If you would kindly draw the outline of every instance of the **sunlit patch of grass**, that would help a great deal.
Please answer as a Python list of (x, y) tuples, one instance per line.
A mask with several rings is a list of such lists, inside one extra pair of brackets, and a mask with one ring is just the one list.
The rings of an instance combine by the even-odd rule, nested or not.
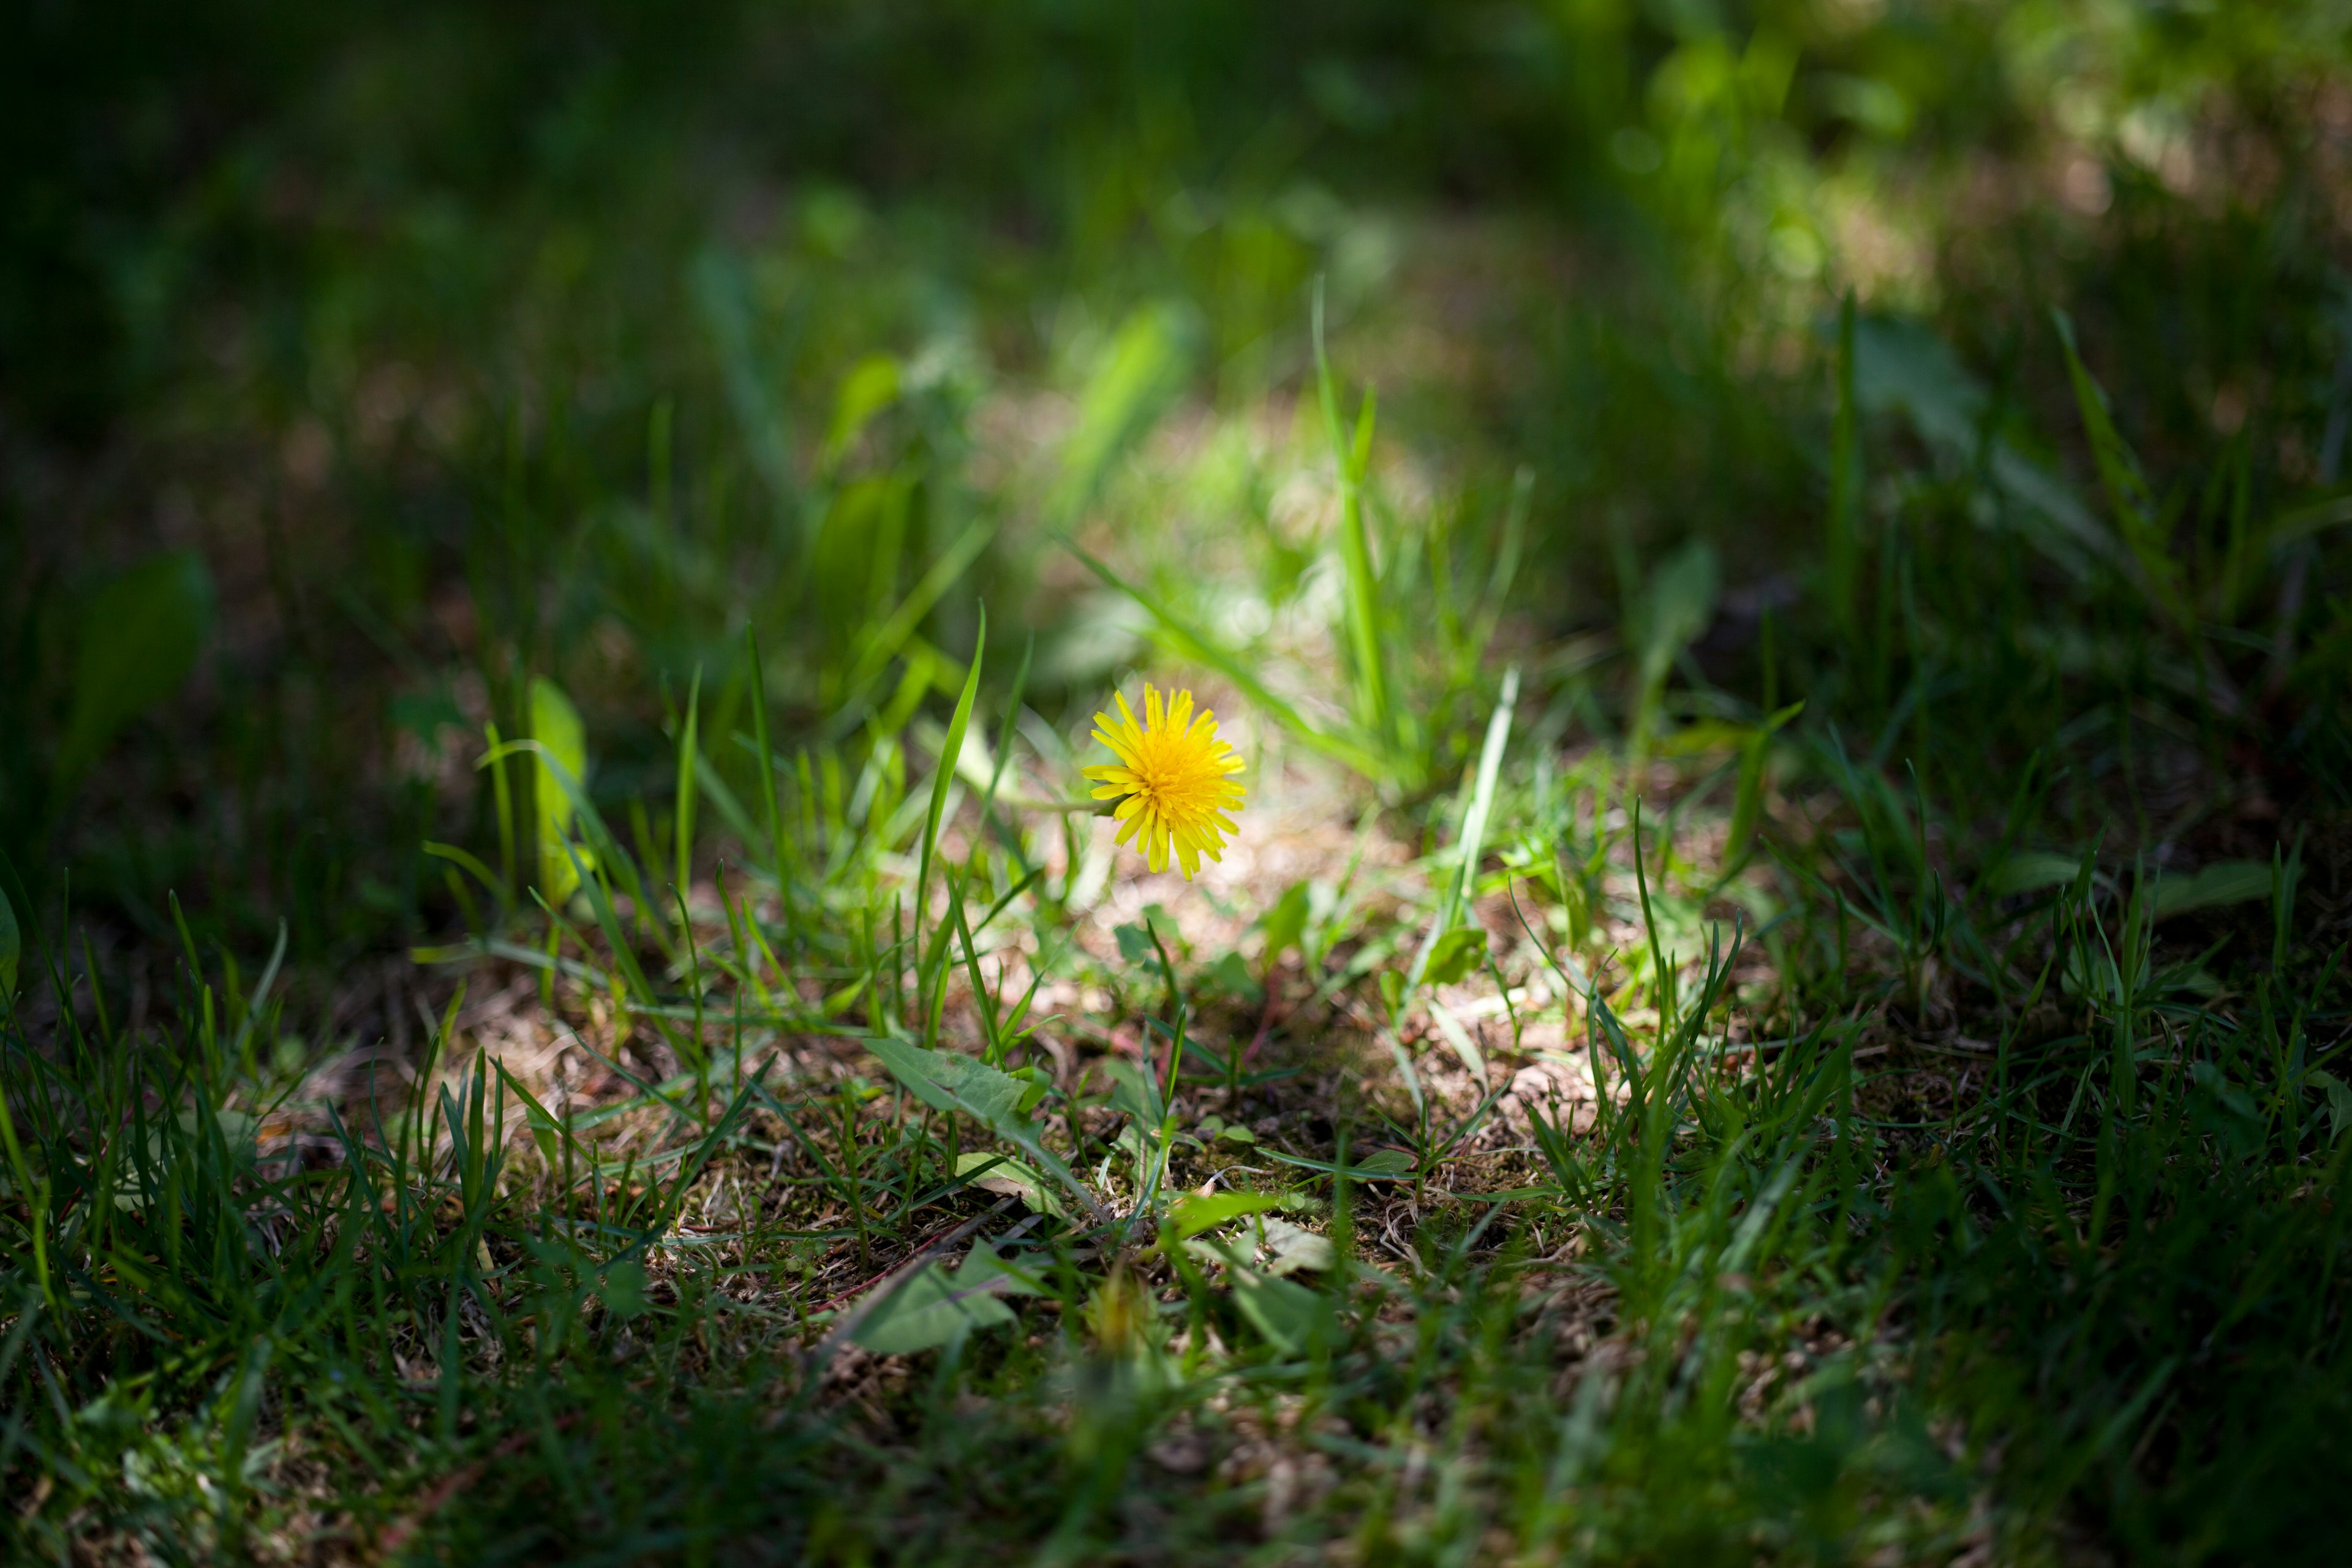
[[(322, 1547), (641, 1553), (766, 1538), (810, 1553), (1007, 1552), (1045, 1527), (1067, 1554), (1159, 1548), (1181, 1556), (1344, 1533), (1409, 1552), (1507, 1540), (1591, 1558), (2022, 1549), (2100, 1481), (2171, 1510), (2232, 1421), (2325, 1419), (2335, 1363), (2273, 1397), (2194, 1359), (2200, 1338), (2233, 1324), (2255, 1358), (2306, 1356), (2331, 1307), (2286, 1289), (2334, 1247), (2317, 1192), (2337, 1179), (2328, 1077), (2266, 970), (2251, 971), (2252, 1009), (2218, 1009), (2166, 975), (2132, 886), (2084, 870), (1964, 896), (1958, 832), (1831, 752), (1779, 769), (1807, 801), (1731, 900), (1720, 855), (1739, 802), (1704, 752), (1631, 786), (1613, 751), (1525, 772), (1465, 765), (1486, 851), (1355, 857), (1301, 884), (1225, 885), (1106, 929), (1073, 894), (1101, 823), (1046, 809), (1067, 771), (1007, 723), (971, 770), (978, 659), (922, 783), (895, 784), (878, 742), (850, 805), (794, 763), (735, 839), (625, 842), (584, 794), (556, 840), (580, 883), (537, 917), (477, 858), (493, 923), (429, 956), (468, 972), (415, 1073), (272, 1084), (268, 994), (192, 951), (162, 1033), (127, 1034), (103, 988), (27, 994), (7, 1063), (18, 1258), (11, 1374), (57, 1397), (11, 1430), (50, 1489), (17, 1528), (50, 1540), (50, 1506), (113, 1498), (107, 1528), (189, 1543), (274, 1535)], [(2206, 1509), (2201, 1528), (2274, 1541), (2289, 1523)], [(684, 844), (696, 880), (662, 902), (646, 894)], [(2294, 902), (2293, 880), (2268, 875), (2211, 895)], [(1482, 936), (1433, 967), (1427, 931)], [(680, 778), (694, 779), (699, 728), (679, 725)]]

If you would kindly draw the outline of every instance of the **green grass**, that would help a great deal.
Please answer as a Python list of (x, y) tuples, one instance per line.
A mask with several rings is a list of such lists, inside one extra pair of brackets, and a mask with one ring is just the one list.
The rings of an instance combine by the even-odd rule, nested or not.
[[(0, 1543), (26, 1561), (1801, 1563), (2322, 1560), (2351, 1398), (2344, 868), (2352, 582), (2341, 459), (2352, 391), (2333, 234), (2342, 47), (2305, 14), (1924, 6), (1876, 13), (1758, 5), (1723, 16), (1309, 8), (1276, 27), (1217, 7), (699, 13), (692, 26), (446, 13), (310, 26), (268, 10), (111, 52), (47, 23), (6, 138), (0, 510)], [(1212, 700), (1250, 763), (1243, 846), (1200, 885), (1146, 878), (1082, 797), (1089, 715), (1147, 678)], [(25, 154), (39, 104), (83, 138), (69, 166)]]

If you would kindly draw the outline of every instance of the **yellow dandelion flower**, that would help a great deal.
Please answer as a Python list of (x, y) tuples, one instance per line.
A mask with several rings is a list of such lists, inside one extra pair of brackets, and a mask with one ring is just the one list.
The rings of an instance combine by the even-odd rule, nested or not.
[(1122, 695), (1115, 694), (1120, 721), (1097, 712), (1094, 736), (1118, 757), (1117, 764), (1086, 767), (1083, 773), (1099, 782), (1094, 799), (1124, 798), (1115, 815), (1123, 824), (1116, 841), (1123, 845), (1134, 837), (1152, 871), (1166, 870), (1172, 848), (1188, 880), (1196, 873), (1201, 857), (1219, 861), (1224, 836), (1238, 831), (1228, 813), (1239, 810), (1245, 791), (1230, 778), (1244, 766), (1231, 746), (1218, 739), (1214, 712), (1203, 709), (1195, 718), (1192, 692), (1177, 691), (1166, 698), (1147, 683), (1144, 694), (1145, 720), (1140, 726)]

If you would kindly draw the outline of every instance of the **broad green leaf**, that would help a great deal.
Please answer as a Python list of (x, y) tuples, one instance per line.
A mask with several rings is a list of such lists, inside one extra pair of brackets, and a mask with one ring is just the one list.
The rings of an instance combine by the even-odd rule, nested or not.
[(1356, 1180), (1384, 1180), (1394, 1181), (1411, 1179), (1414, 1167), (1413, 1158), (1405, 1151), (1390, 1149), (1377, 1150), (1345, 1167), (1331, 1162), (1294, 1155), (1261, 1146), (1261, 1156), (1301, 1168), (1344, 1175)]
[(1658, 749), (1661, 755), (1679, 757), (1705, 757), (1744, 750), (1763, 732), (1759, 726), (1719, 719), (1699, 719), (1686, 722), (1680, 730), (1662, 742)]
[(1293, 1282), (1246, 1269), (1232, 1270), (1235, 1306), (1266, 1340), (1288, 1354), (1301, 1351), (1312, 1334), (1322, 1311), (1322, 1299), (1316, 1291)]
[(2158, 920), (2208, 908), (2269, 900), (2273, 889), (2274, 869), (2269, 863), (2243, 860), (2213, 863), (2192, 875), (2165, 877), (2157, 884), (2154, 912)]
[(1635, 606), (1636, 688), (1632, 745), (1636, 753), (1647, 754), (1659, 728), (1665, 684), (1677, 658), (1706, 628), (1713, 618), (1719, 588), (1719, 568), (1715, 552), (1705, 541), (1694, 541), (1661, 563), (1651, 574)]
[(955, 763), (961, 752), (982, 673), (987, 630), (985, 605), (981, 608), (972, 657), (935, 767), (919, 856), (914, 903), (919, 933), (924, 910), (928, 908), (928, 887), (937, 842), (955, 771)]
[(907, 1354), (940, 1347), (964, 1338), (972, 1329), (1012, 1322), (1013, 1314), (982, 1280), (965, 1283), (933, 1263), (925, 1265), (895, 1286), (866, 1315), (851, 1337), (856, 1344), (878, 1354)]
[(1140, 923), (1126, 923), (1114, 928), (1114, 934), (1122, 958), (1130, 964), (1155, 961), (1157, 956), (1149, 931)]
[(957, 1289), (987, 1287), (1001, 1295), (1045, 1296), (1051, 1293), (1038, 1276), (1029, 1268), (1003, 1259), (984, 1238), (976, 1240), (963, 1263), (954, 1273)]
[(1130, 1119), (1138, 1126), (1158, 1130), (1165, 1114), (1155, 1074), (1129, 1062), (1114, 1058), (1104, 1060), (1099, 1066), (1113, 1083), (1108, 1101), (1112, 1109)]
[(1050, 1071), (1042, 1066), (1033, 1063), (1024, 1067), (1013, 1069), (1009, 1075), (1027, 1085), (1017, 1110), (1025, 1119), (1052, 1089), (1053, 1081)]
[(2324, 1069), (2314, 1069), (2306, 1075), (2308, 1080), (2317, 1084), (2324, 1089), (2328, 1104), (2331, 1142), (2341, 1138), (2347, 1125), (2352, 1125), (2352, 1089), (2334, 1075)]
[(988, 1167), (972, 1184), (984, 1191), (1019, 1196), (1031, 1210), (1058, 1216), (1066, 1216), (1066, 1209), (1045, 1179), (1029, 1165), (1007, 1156), (974, 1150), (959, 1155), (955, 1173), (960, 1177), (975, 1169)]
[(688, 273), (688, 289), (722, 372), (728, 401), (754, 468), (778, 502), (789, 504), (795, 500), (800, 488), (793, 456), (790, 403), (778, 393), (786, 381), (766, 349), (751, 278), (744, 263), (730, 252), (711, 246), (696, 256)]
[(901, 383), (899, 365), (892, 356), (877, 353), (860, 360), (843, 379), (836, 398), (835, 413), (824, 446), (824, 462), (830, 468), (874, 417), (898, 398)]
[(936, 1110), (963, 1112), (992, 1131), (1008, 1128), (1026, 1138), (1029, 1127), (1017, 1120), (1017, 1107), (1026, 1086), (1008, 1074), (970, 1058), (923, 1048), (898, 1039), (876, 1038), (866, 1042), (870, 1050), (902, 1084)]
[(1842, 374), (1851, 374), (1855, 413), (1868, 415), (1903, 413), (1926, 441), (1945, 448), (1964, 449), (1978, 440), (1989, 396), (1986, 387), (1966, 368), (1951, 347), (1921, 323), (1895, 317), (1863, 316), (1853, 321), (1851, 367), (1842, 367)]
[(1440, 937), (1433, 947), (1424, 977), (1433, 986), (1457, 984), (1481, 968), (1487, 951), (1488, 932), (1481, 927), (1467, 926), (1453, 929)]
[(72, 703), (56, 759), (55, 774), (61, 783), (78, 779), (126, 722), (174, 693), (190, 675), (214, 616), (214, 590), (209, 574), (197, 552), (184, 550), (152, 558), (104, 584), (91, 597), (82, 615), (73, 676)]
[[(574, 843), (567, 847), (574, 816), (574, 803), (545, 756), (534, 755), (532, 770), (541, 887), (551, 907), (560, 910), (580, 883), (572, 859), (576, 854), (583, 866), (589, 863), (589, 850)], [(562, 690), (551, 681), (539, 677), (530, 685), (530, 733), (581, 787), (586, 786), (587, 766), (584, 730), (576, 710)]]
[(2078, 579), (2088, 577), (2097, 561), (2121, 565), (2126, 554), (2065, 482), (1985, 425), (1992, 401), (1989, 390), (1968, 372), (1951, 348), (1920, 324), (1892, 317), (1865, 316), (1857, 321), (1853, 346), (1855, 406), (1864, 414), (1902, 413), (1923, 440), (1948, 458), (1982, 468), (1992, 486), (2013, 502), (2013, 525), (2037, 550)]
[(1751, 734), (1742, 747), (1735, 788), (1733, 815), (1726, 836), (1726, 862), (1738, 862), (1746, 853), (1753, 838), (1755, 826), (1762, 814), (1769, 732), (1759, 730)]
[[(1153, 1141), (1141, 1130), (1135, 1121), (1130, 1121), (1120, 1128), (1111, 1142), (1112, 1148), (1125, 1154), (1140, 1172), (1151, 1156)], [(1115, 1094), (1113, 1101), (1114, 1109), (1127, 1109), (1119, 1105)]]
[(1281, 1195), (1241, 1191), (1227, 1191), (1205, 1196), (1188, 1196), (1175, 1205), (1171, 1217), (1179, 1239), (1189, 1238), (1217, 1227), (1244, 1215), (1262, 1213), (1279, 1207)]
[(646, 1275), (641, 1263), (633, 1258), (612, 1264), (604, 1271), (601, 1295), (606, 1309), (617, 1317), (626, 1320), (641, 1314), (647, 1305), (646, 1291)]
[[(183, 1110), (175, 1116), (176, 1139), (172, 1125), (151, 1124), (143, 1141), (147, 1169), (159, 1173), (205, 1141), (205, 1117), (198, 1109)], [(259, 1122), (248, 1113), (224, 1108), (214, 1112), (211, 1118), (230, 1166), (236, 1172), (249, 1172), (258, 1161), (257, 1140)], [(137, 1163), (126, 1159), (120, 1168), (115, 1185), (114, 1204), (119, 1209), (138, 1209), (155, 1200), (145, 1187)]]
[(1302, 942), (1310, 912), (1308, 883), (1300, 881), (1291, 884), (1260, 919), (1259, 924), (1265, 938), (1264, 964), (1270, 973), (1283, 952)]
[(562, 1142), (570, 1137), (563, 1123), (551, 1114), (530, 1090), (506, 1068), (502, 1060), (496, 1060), (493, 1064), (501, 1082), (517, 1095), (524, 1106), (527, 1124), (549, 1170), (559, 1170)]
[(1025, 1153), (1035, 1167), (1062, 1184), (1095, 1218), (1106, 1217), (1099, 1205), (1065, 1164), (1038, 1141), (1037, 1129), (1019, 1111), (1029, 1085), (982, 1062), (950, 1052), (931, 1051), (905, 1041), (877, 1037), (866, 1042), (868, 1048), (909, 1091), (938, 1110), (963, 1113)]
[(1432, 996), (1427, 1003), (1429, 1014), (1440, 1033), (1475, 1079), (1483, 1083), (1486, 1075), (1486, 1064), (1475, 1041), (1452, 1012)]
[[(258, 1120), (248, 1113), (222, 1108), (214, 1113), (214, 1118), (231, 1159), (240, 1166), (251, 1166), (257, 1159)], [(197, 1111), (183, 1111), (180, 1117), (181, 1126), (192, 1131), (200, 1124)]]
[(1264, 996), (1263, 989), (1239, 953), (1228, 951), (1206, 969), (1202, 977), (1209, 988), (1217, 993), (1238, 1001), (1255, 1004)]
[(1988, 891), (2006, 897), (2037, 890), (2072, 881), (2081, 870), (2080, 858), (2044, 851), (2023, 851), (2010, 855), (1986, 881)]
[(1688, 544), (1663, 563), (1653, 576), (1644, 596), (1639, 663), (1643, 687), (1646, 691), (1660, 685), (1680, 653), (1701, 635), (1714, 617), (1720, 574), (1715, 552), (1703, 540)]
[[(1185, 1250), (1202, 1261), (1222, 1266), (1233, 1289), (1235, 1305), (1265, 1339), (1287, 1353), (1294, 1353), (1307, 1344), (1324, 1311), (1323, 1299), (1315, 1291), (1256, 1268), (1249, 1260), (1250, 1246), (1208, 1237), (1183, 1242)], [(1287, 1272), (1302, 1267), (1326, 1267), (1330, 1257), (1327, 1242), (1323, 1263), (1311, 1265), (1295, 1261), (1275, 1272)], [(1296, 1230), (1280, 1221), (1267, 1221), (1268, 1234)], [(1296, 1245), (1285, 1235), (1282, 1245)]]
[(1198, 316), (1187, 304), (1171, 302), (1145, 305), (1130, 314), (1111, 341), (1079, 398), (1076, 424), (1062, 451), (1060, 475), (1048, 505), (1049, 514), (1059, 527), (1076, 523), (1090, 505), (1113, 465), (1150, 426), (1183, 386), (1203, 336)]
[(2139, 569), (2142, 584), (2151, 598), (2176, 621), (2186, 626), (2192, 617), (2179, 588), (2179, 566), (2170, 553), (2155, 500), (2135, 453), (2113, 423), (2105, 394), (2077, 353), (2071, 320), (2061, 310), (2052, 313), (2097, 470), (2116, 517), (2117, 530)]
[(1298, 1271), (1322, 1271), (1329, 1269), (1336, 1260), (1336, 1251), (1330, 1238), (1278, 1218), (1270, 1218), (1263, 1221), (1264, 1247), (1271, 1256), (1265, 1271), (1277, 1277)]
[[(1114, 928), (1114, 937), (1126, 962), (1157, 965), (1162, 946), (1172, 959), (1181, 954), (1181, 935), (1172, 917), (1157, 902), (1145, 907), (1139, 921)], [(1156, 946), (1153, 939), (1155, 931), (1160, 941)]]

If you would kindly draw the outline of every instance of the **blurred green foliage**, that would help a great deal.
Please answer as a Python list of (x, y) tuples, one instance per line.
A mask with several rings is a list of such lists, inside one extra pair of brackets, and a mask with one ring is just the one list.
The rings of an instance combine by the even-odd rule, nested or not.
[[(1304, 373), (1307, 284), (1328, 278), (1339, 347), (1390, 374), (1391, 423), (1475, 486), (1524, 460), (1539, 478), (1523, 597), (1564, 628), (1639, 589), (1571, 564), (1604, 524), (1647, 549), (1706, 539), (1734, 582), (1770, 575), (1811, 542), (1823, 472), (1822, 318), (1838, 289), (1937, 330), (1983, 377), (1927, 439), (1955, 465), (1982, 427), (2040, 458), (2074, 423), (2043, 308), (2063, 303), (2159, 485), (2191, 494), (2228, 481), (2217, 419), (2245, 440), (2255, 495), (2335, 478), (2326, 440), (2340, 311), (2330, 195), (2341, 175), (2342, 31), (2326, 5), (1839, 4), (1105, 5), (1018, 5), (206, 7), (26, 5), (0, 25), (0, 329), (20, 613), (165, 547), (205, 546), (245, 626), (262, 599), (272, 630), (211, 670), (225, 711), (287, 711), (457, 645), (517, 733), (527, 671), (562, 674), (605, 701), (577, 666), (598, 627), (618, 619), (635, 673), (608, 692), (654, 725), (657, 688), (706, 669), (722, 704), (745, 619), (822, 638), (829, 675), (779, 668), (784, 700), (840, 714), (904, 649), (849, 646), (967, 539), (991, 542), (910, 616), (908, 647), (965, 637), (974, 594), (1024, 595), (1037, 567), (1024, 489), (969, 423), (992, 392), (1108, 380), (1045, 503), (1066, 518), (1096, 494), (1114, 448), (1184, 386), (1237, 410)], [(258, 725), (241, 771), (292, 782), (317, 817), (369, 768), (357, 736)], [(1450, 310), (1467, 374), (1384, 347), (1439, 288), (1447, 232), (1478, 237), (1478, 295)], [(362, 699), (350, 716), (431, 750), (448, 700), (410, 668), (401, 720)], [(374, 903), (417, 920), (409, 876), (377, 858)], [(43, 813), (14, 784), (9, 844), (29, 858)], [(421, 823), (422, 803), (378, 800), (380, 820)]]

